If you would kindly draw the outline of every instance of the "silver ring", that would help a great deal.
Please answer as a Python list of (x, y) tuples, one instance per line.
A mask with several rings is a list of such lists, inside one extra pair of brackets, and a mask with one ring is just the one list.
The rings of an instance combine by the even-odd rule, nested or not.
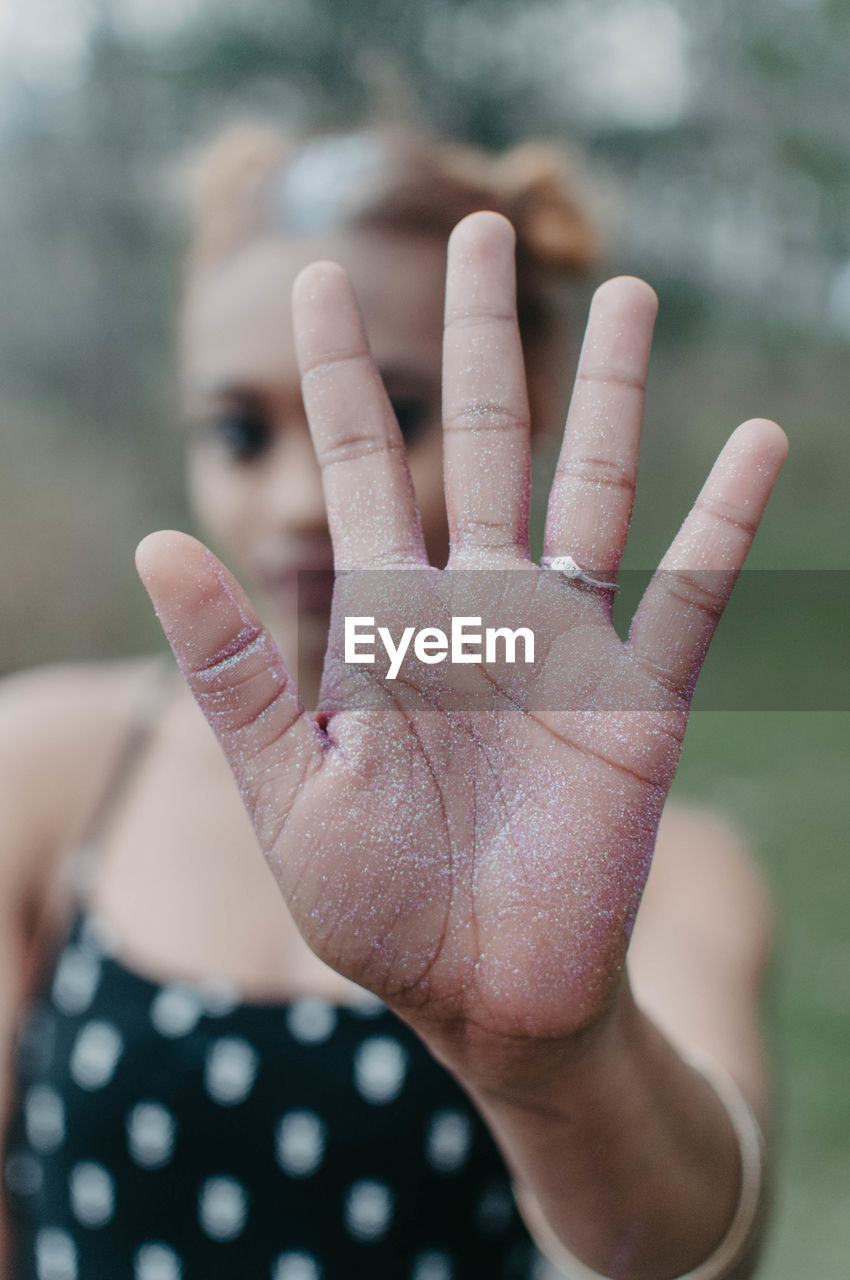
[(541, 567), (561, 573), (571, 580), (577, 580), (595, 588), (618, 592), (620, 587), (615, 583), (603, 582), (593, 578), (584, 571), (570, 555), (541, 558)]

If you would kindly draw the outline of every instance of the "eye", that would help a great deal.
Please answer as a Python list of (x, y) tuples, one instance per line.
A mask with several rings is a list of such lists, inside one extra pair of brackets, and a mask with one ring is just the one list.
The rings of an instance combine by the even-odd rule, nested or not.
[(404, 441), (410, 443), (418, 438), (429, 425), (431, 416), (431, 408), (429, 403), (420, 397), (410, 396), (393, 396), (392, 403)]
[(262, 454), (268, 447), (271, 436), (269, 425), (260, 414), (247, 410), (235, 409), (217, 416), (208, 424), (207, 433), (216, 443), (221, 445), (232, 459), (239, 462), (251, 461)]

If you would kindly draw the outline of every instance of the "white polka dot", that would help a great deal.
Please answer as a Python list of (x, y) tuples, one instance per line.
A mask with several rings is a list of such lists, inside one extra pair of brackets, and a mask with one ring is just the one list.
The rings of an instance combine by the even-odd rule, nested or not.
[(426, 1154), (429, 1164), (438, 1171), (444, 1173), (452, 1173), (461, 1168), (468, 1156), (471, 1144), (472, 1126), (468, 1114), (456, 1109), (447, 1108), (434, 1113), (429, 1124), (426, 1137)]
[(238, 1037), (222, 1037), (212, 1043), (207, 1052), (204, 1065), (204, 1085), (211, 1098), (221, 1105), (234, 1105), (242, 1102), (248, 1096), (255, 1082), (259, 1061), (258, 1053), (247, 1041)]
[(273, 1262), (271, 1272), (271, 1280), (320, 1280), (321, 1274), (320, 1266), (310, 1254), (302, 1251), (289, 1251), (282, 1254)]
[(429, 1250), (418, 1255), (414, 1261), (409, 1280), (452, 1280), (454, 1272), (453, 1264), (449, 1255), (441, 1251)]
[(134, 1280), (180, 1280), (182, 1273), (182, 1264), (177, 1254), (168, 1246), (158, 1242), (149, 1242), (140, 1247), (134, 1258)]
[(177, 1128), (174, 1116), (167, 1108), (156, 1102), (139, 1102), (129, 1113), (126, 1120), (127, 1141), (130, 1155), (137, 1164), (148, 1169), (159, 1168), (167, 1164), (173, 1154)]
[(234, 1011), (239, 1005), (241, 998), (241, 994), (236, 984), (231, 980), (222, 976), (203, 979), (199, 984), (199, 994), (202, 1001), (204, 1012), (211, 1017), (223, 1017)]
[(509, 1187), (502, 1180), (491, 1184), (484, 1192), (479, 1201), (475, 1215), (476, 1224), (481, 1234), (494, 1235), (503, 1233), (510, 1225), (514, 1210), (514, 1203)]
[(325, 1142), (325, 1125), (318, 1115), (308, 1110), (293, 1110), (283, 1116), (276, 1127), (275, 1144), (277, 1161), (284, 1172), (294, 1177), (305, 1177), (314, 1173), (323, 1161)]
[(65, 1231), (55, 1227), (44, 1227), (37, 1233), (35, 1240), (35, 1261), (38, 1280), (77, 1280), (77, 1251), (73, 1240)]
[(407, 1064), (407, 1053), (397, 1040), (387, 1036), (376, 1036), (363, 1041), (358, 1047), (354, 1056), (354, 1075), (356, 1087), (363, 1098), (372, 1103), (383, 1104), (393, 1101), (401, 1091), (404, 1082)]
[(61, 954), (55, 972), (51, 990), (51, 994), (54, 1005), (63, 1013), (70, 1016), (78, 1015), (86, 1010), (90, 1005), (101, 977), (101, 966), (97, 957), (91, 953), (68, 944)]
[(198, 1205), (200, 1224), (207, 1235), (215, 1241), (231, 1240), (241, 1234), (246, 1222), (248, 1203), (247, 1191), (241, 1183), (230, 1177), (220, 1176), (207, 1179), (201, 1186)]
[(292, 1037), (302, 1043), (318, 1044), (328, 1039), (335, 1029), (337, 1018), (337, 1013), (330, 1003), (318, 997), (302, 997), (292, 1003), (287, 1012), (287, 1027)]
[(38, 1152), (42, 1154), (55, 1151), (65, 1139), (65, 1111), (63, 1101), (55, 1089), (46, 1085), (33, 1085), (26, 1092), (23, 1105), (25, 1128), (30, 1145)]
[(5, 1181), (9, 1190), (18, 1195), (31, 1195), (36, 1194), (40, 1191), (43, 1184), (43, 1171), (40, 1163), (36, 1157), (25, 1151), (10, 1152), (5, 1165)]
[(386, 1011), (387, 1006), (378, 996), (364, 988), (361, 988), (355, 1001), (349, 1005), (350, 1011), (358, 1017), (369, 1019), (377, 1017)]
[(393, 1207), (393, 1196), (386, 1184), (373, 1180), (360, 1180), (351, 1185), (346, 1196), (344, 1214), (345, 1224), (350, 1234), (357, 1240), (369, 1242), (377, 1240), (385, 1234), (391, 1223)]
[(71, 1207), (76, 1218), (85, 1226), (94, 1228), (103, 1226), (113, 1218), (115, 1209), (115, 1190), (113, 1178), (102, 1165), (92, 1162), (81, 1162), (72, 1167), (69, 1184)]
[(86, 1024), (77, 1035), (70, 1059), (70, 1072), (73, 1079), (81, 1088), (92, 1090), (103, 1087), (111, 1080), (123, 1049), (123, 1041), (119, 1032), (112, 1024), (102, 1021), (93, 1021)]
[(203, 1012), (202, 1002), (197, 991), (185, 984), (174, 983), (164, 986), (158, 993), (151, 1006), (150, 1014), (153, 1025), (160, 1034), (169, 1038), (176, 1038), (187, 1034), (194, 1029)]
[(109, 921), (99, 913), (92, 911), (85, 916), (82, 927), (80, 940), (82, 948), (87, 950), (95, 955), (106, 956), (116, 956), (119, 949), (119, 940), (117, 931)]

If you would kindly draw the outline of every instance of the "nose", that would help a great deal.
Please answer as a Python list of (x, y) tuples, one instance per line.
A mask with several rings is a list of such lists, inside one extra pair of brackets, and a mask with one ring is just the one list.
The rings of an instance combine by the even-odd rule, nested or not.
[(273, 534), (295, 537), (306, 542), (324, 542), (328, 536), (326, 508), (319, 467), (306, 421), (296, 422), (289, 420), (284, 430), (277, 432), (273, 455), (270, 460), (262, 496), (267, 526)]

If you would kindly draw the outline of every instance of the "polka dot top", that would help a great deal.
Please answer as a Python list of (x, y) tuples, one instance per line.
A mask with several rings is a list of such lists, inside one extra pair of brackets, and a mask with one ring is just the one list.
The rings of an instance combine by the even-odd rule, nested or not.
[(121, 961), (104, 922), (81, 904), (21, 1023), (16, 1048), (17, 1094), (5, 1141), (5, 1182), (15, 1250), (14, 1280), (422, 1280), (537, 1280), (551, 1275), (518, 1215), (505, 1166), (491, 1135), (466, 1095), (406, 1025), (367, 991), (358, 1004), (338, 1006), (312, 996), (279, 1003), (246, 1001), (224, 982), (156, 982)]

